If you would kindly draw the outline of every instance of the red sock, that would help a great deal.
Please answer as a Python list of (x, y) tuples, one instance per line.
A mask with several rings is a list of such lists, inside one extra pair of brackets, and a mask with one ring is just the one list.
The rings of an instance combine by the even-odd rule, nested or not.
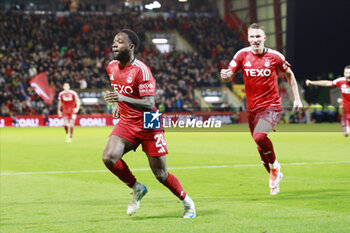
[(269, 163), (273, 164), (275, 162), (276, 158), (273, 147), (272, 143), (265, 133), (255, 133), (257, 132), (253, 133), (253, 137), (256, 143), (261, 149), (263, 153), (266, 157), (268, 162)]
[(68, 128), (69, 127), (65, 126), (64, 127), (66, 134), (68, 134)]
[(268, 173), (270, 173), (270, 171), (269, 162), (267, 157), (264, 153), (260, 147), (258, 147), (259, 155), (260, 153), (261, 160)]
[(170, 173), (168, 173), (168, 176), (165, 182), (163, 182), (163, 185), (167, 187), (171, 192), (181, 200), (183, 200), (186, 196), (186, 192), (184, 191), (182, 186), (178, 179), (172, 174)]
[(73, 129), (75, 128), (71, 127), (70, 128), (70, 137), (72, 138), (73, 133)]
[(107, 166), (108, 169), (114, 174), (122, 181), (131, 188), (133, 187), (136, 182), (136, 180), (134, 176), (131, 172), (126, 163), (121, 159), (122, 160), (120, 160), (112, 166)]

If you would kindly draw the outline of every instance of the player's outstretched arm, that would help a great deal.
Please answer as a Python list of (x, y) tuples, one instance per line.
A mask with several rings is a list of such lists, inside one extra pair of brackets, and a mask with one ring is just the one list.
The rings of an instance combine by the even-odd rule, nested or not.
[(327, 80), (323, 80), (313, 81), (307, 79), (306, 81), (306, 85), (309, 86), (313, 85), (316, 86), (332, 86), (332, 81)]
[(297, 82), (296, 81), (295, 76), (293, 72), (289, 67), (285, 73), (287, 79), (292, 90), (294, 98), (293, 109), (296, 110), (301, 109), (303, 107), (299, 93), (298, 88)]
[(145, 111), (151, 111), (154, 109), (155, 103), (155, 97), (153, 96), (145, 96), (141, 98), (143, 99), (137, 99), (125, 96), (117, 92), (111, 92), (107, 91), (104, 98), (105, 98), (106, 101), (113, 103), (121, 102), (125, 103), (131, 107), (138, 110)]

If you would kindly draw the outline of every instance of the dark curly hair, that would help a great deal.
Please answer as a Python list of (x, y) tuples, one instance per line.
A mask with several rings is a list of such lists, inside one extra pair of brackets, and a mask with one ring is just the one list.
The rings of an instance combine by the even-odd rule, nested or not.
[(120, 32), (126, 33), (128, 36), (129, 41), (133, 44), (134, 44), (135, 48), (134, 50), (135, 50), (139, 47), (140, 41), (140, 40), (137, 34), (133, 31), (129, 29), (122, 29)]

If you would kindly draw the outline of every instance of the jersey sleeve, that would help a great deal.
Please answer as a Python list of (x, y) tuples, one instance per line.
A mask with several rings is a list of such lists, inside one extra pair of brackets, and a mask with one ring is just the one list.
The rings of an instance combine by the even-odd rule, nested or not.
[(138, 73), (138, 79), (137, 77), (138, 82), (137, 82), (139, 94), (141, 97), (144, 96), (153, 96), (155, 95), (155, 91), (156, 83), (154, 78), (151, 72), (148, 67), (144, 69), (140, 69)]
[(111, 61), (107, 66), (106, 69), (107, 75), (108, 73), (109, 79), (110, 81), (114, 80), (113, 73), (112, 75), (113, 67), (119, 63), (115, 60)]
[(110, 64), (108, 64), (106, 68), (106, 71), (109, 76), (110, 73)]
[(341, 83), (341, 82), (343, 79), (344, 78), (339, 78), (332, 81), (332, 86), (335, 87), (340, 87)]
[(232, 72), (236, 73), (241, 69), (241, 65), (243, 58), (243, 53), (242, 51), (238, 51), (234, 56), (229, 64), (229, 68)]
[(111, 63), (109, 63), (106, 68), (106, 71), (108, 75), (109, 79), (109, 80), (113, 80), (113, 75), (111, 73)]
[(58, 95), (58, 101), (62, 101), (62, 93), (61, 91)]
[(78, 92), (73, 91), (72, 92), (74, 96), (74, 100), (78, 100), (79, 98), (78, 94), (76, 93)]
[(278, 70), (283, 71), (283, 72), (287, 71), (289, 67), (291, 67), (290, 63), (287, 62), (284, 56), (280, 53), (276, 51), (275, 53), (278, 55), (277, 58), (277, 66)]

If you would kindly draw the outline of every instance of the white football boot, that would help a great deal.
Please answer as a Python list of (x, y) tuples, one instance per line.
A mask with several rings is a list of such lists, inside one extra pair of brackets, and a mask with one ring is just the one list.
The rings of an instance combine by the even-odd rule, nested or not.
[(195, 218), (196, 216), (195, 205), (192, 199), (186, 194), (186, 196), (184, 200), (182, 200), (182, 203), (184, 207), (184, 213), (183, 218)]
[(274, 169), (273, 168), (272, 169), (270, 164), (270, 172), (269, 186), (271, 190), (270, 193), (271, 195), (275, 195), (279, 193), (280, 191), (279, 185), (283, 177), (283, 173), (280, 171), (281, 167), (279, 163), (276, 161), (277, 163)]
[(275, 188), (273, 188), (271, 189), (270, 194), (273, 195), (277, 195), (280, 191), (279, 186)]
[(148, 191), (146, 186), (140, 183), (136, 182), (133, 188), (132, 187), (133, 192), (132, 193), (132, 197), (129, 205), (127, 209), (127, 215), (131, 216), (132, 215), (136, 213), (140, 206), (140, 202), (143, 197), (145, 196)]
[[(278, 183), (277, 187), (273, 188), (271, 188), (270, 194), (273, 195), (277, 195), (280, 191), (279, 185)], [(280, 172), (279, 175), (279, 181), (281, 181), (283, 177), (283, 173)]]
[(67, 143), (71, 143), (72, 141), (72, 139), (68, 133), (66, 136), (66, 141)]

